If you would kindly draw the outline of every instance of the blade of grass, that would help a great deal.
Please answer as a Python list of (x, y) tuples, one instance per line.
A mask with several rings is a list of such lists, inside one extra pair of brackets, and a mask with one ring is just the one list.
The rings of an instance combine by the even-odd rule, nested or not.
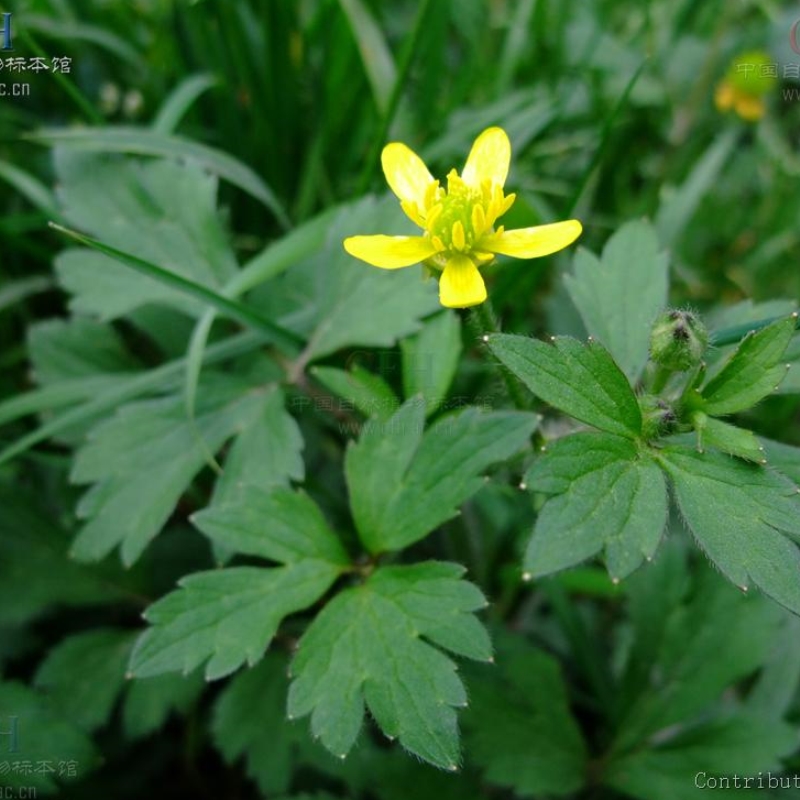
[(381, 30), (367, 7), (359, 0), (339, 0), (339, 4), (347, 19), (354, 36), (377, 107), (381, 114), (386, 114), (390, 105), (393, 89), (397, 82), (397, 72), (392, 55)]
[(356, 195), (364, 194), (368, 188), (374, 172), (378, 163), (380, 154), (396, 111), (424, 29), (425, 18), (431, 5), (431, 0), (420, 0), (415, 20), (400, 60), (394, 86), (385, 112), (382, 116), (379, 128), (373, 141), (372, 147), (364, 165), (358, 184)]
[[(742, 339), (749, 333), (758, 331), (781, 319), (785, 319), (785, 317), (777, 316), (726, 328), (710, 333), (710, 342), (712, 346), (720, 347), (738, 343)], [(800, 317), (795, 316), (795, 328), (800, 330)]]
[[(309, 256), (323, 245), (331, 221), (338, 209), (334, 208), (324, 212), (269, 246), (260, 254), (254, 258), (222, 289), (224, 297), (235, 298), (286, 270), (290, 266)], [(185, 405), (189, 419), (194, 419), (197, 388), (203, 363), (205, 349), (210, 331), (216, 316), (215, 308), (209, 308), (196, 324), (192, 334), (186, 358)]]
[(171, 134), (197, 99), (206, 91), (219, 83), (218, 79), (211, 75), (201, 74), (188, 77), (184, 80), (173, 90), (162, 104), (152, 124), (152, 130), (165, 135)]
[(566, 207), (565, 216), (570, 217), (574, 212), (585, 190), (589, 184), (595, 171), (599, 166), (609, 141), (613, 125), (620, 113), (624, 108), (632, 91), (638, 80), (648, 60), (644, 58), (632, 75), (615, 105), (603, 123), (600, 134), (600, 142), (580, 182)]
[(204, 286), (137, 257), (111, 247), (78, 232), (51, 222), (50, 227), (68, 236), (76, 241), (168, 286), (200, 300), (214, 308), (226, 317), (260, 332), (276, 345), (292, 350), (304, 344), (303, 339), (296, 334), (278, 325), (247, 306), (232, 300)]
[(46, 186), (33, 176), (12, 164), (5, 161), (0, 161), (0, 177), (9, 184), (28, 200), (31, 204), (51, 218), (60, 216), (55, 199), (52, 193)]
[(62, 143), (97, 152), (112, 152), (195, 160), (206, 169), (233, 184), (261, 202), (273, 213), (282, 227), (287, 229), (291, 226), (287, 213), (270, 188), (246, 165), (224, 152), (184, 138), (146, 129), (119, 127), (100, 129), (66, 129), (46, 128), (27, 134), (26, 138), (41, 144), (53, 145)]

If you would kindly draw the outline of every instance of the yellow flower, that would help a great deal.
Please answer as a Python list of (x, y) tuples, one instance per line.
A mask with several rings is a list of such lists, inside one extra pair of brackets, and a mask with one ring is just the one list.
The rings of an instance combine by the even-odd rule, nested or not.
[(738, 56), (730, 66), (726, 75), (716, 87), (714, 101), (717, 109), (721, 112), (733, 111), (742, 119), (749, 122), (756, 122), (764, 116), (766, 109), (765, 96), (771, 92), (777, 83), (777, 65), (764, 51), (749, 51)]
[(575, 220), (508, 231), (494, 223), (513, 205), (515, 194), (504, 194), (503, 188), (509, 167), (511, 147), (506, 133), (500, 127), (491, 127), (481, 133), (474, 142), (461, 175), (454, 169), (448, 174), (446, 190), (433, 178), (421, 158), (402, 143), (390, 143), (382, 151), (382, 166), (388, 184), (400, 200), (402, 209), (424, 232), (419, 236), (362, 235), (346, 238), (343, 245), (348, 253), (374, 266), (386, 269), (402, 268), (422, 262), (441, 273), (439, 287), (441, 304), (448, 307), (468, 307), (484, 302), (487, 296), (484, 281), (478, 268), (492, 261), (496, 253), (527, 259), (551, 254), (568, 246), (580, 235), (583, 226)]

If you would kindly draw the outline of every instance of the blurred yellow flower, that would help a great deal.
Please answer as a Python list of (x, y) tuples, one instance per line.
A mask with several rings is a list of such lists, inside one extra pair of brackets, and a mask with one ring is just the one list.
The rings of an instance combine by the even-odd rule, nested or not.
[(482, 132), (474, 143), (460, 176), (454, 168), (448, 175), (446, 191), (431, 175), (421, 158), (402, 143), (390, 143), (382, 151), (382, 165), (386, 179), (408, 217), (424, 231), (422, 236), (361, 235), (346, 238), (343, 245), (348, 253), (374, 266), (386, 269), (402, 268), (422, 262), (441, 273), (439, 287), (441, 304), (448, 307), (469, 307), (485, 302), (487, 296), (485, 284), (478, 268), (492, 261), (496, 253), (527, 259), (551, 254), (568, 246), (580, 235), (583, 226), (575, 220), (508, 231), (494, 223), (513, 205), (515, 194), (504, 194), (503, 188), (509, 167), (511, 150), (508, 136), (500, 127), (491, 127)]
[(717, 85), (714, 100), (717, 109), (722, 112), (734, 111), (741, 119), (750, 122), (758, 121), (764, 116), (766, 109), (765, 97), (777, 83), (777, 65), (764, 51), (750, 51), (739, 56), (734, 60), (722, 81)]

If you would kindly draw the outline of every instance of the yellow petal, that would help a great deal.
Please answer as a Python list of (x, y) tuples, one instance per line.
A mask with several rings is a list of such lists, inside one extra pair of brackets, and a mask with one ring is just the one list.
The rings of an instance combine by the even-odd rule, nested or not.
[(765, 105), (763, 99), (759, 97), (741, 94), (734, 101), (735, 112), (745, 121), (754, 122), (759, 120), (765, 115)]
[(436, 252), (436, 248), (430, 240), (424, 237), (415, 236), (361, 235), (347, 238), (343, 242), (345, 250), (350, 254), (374, 266), (386, 269), (393, 269), (405, 267), (418, 263), (431, 256)]
[(484, 281), (477, 268), (471, 259), (463, 255), (455, 255), (448, 260), (441, 277), (439, 287), (441, 304), (446, 307), (459, 308), (476, 305), (485, 301), (487, 296)]
[(479, 188), (484, 181), (489, 181), (502, 187), (505, 182), (509, 168), (511, 152), (510, 143), (507, 135), (504, 130), (498, 127), (491, 127), (482, 132), (474, 142), (461, 176), (464, 182), (473, 187)]
[(425, 209), (425, 201), (426, 191), (434, 180), (421, 158), (404, 144), (395, 142), (387, 145), (383, 149), (381, 158), (383, 170), (387, 181), (392, 190), (400, 200), (416, 204), (419, 209)]
[(715, 91), (714, 100), (716, 108), (721, 112), (725, 112), (730, 110), (734, 103), (734, 90), (728, 82), (724, 81), (717, 86)]
[(576, 219), (551, 224), (495, 233), (484, 237), (476, 246), (480, 250), (526, 259), (549, 255), (566, 247), (578, 238), (582, 231), (581, 223)]

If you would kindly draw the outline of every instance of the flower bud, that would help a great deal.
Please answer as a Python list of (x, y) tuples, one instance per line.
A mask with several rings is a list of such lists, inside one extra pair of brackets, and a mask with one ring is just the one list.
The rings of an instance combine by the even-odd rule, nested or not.
[(655, 322), (651, 331), (650, 344), (651, 359), (657, 364), (673, 371), (684, 371), (694, 366), (700, 362), (708, 344), (708, 333), (704, 325), (693, 312), (682, 310), (670, 310), (661, 315)]
[(673, 432), (677, 423), (677, 415), (671, 406), (661, 398), (650, 394), (645, 394), (638, 398), (643, 423), (642, 430), (643, 437), (648, 441)]

